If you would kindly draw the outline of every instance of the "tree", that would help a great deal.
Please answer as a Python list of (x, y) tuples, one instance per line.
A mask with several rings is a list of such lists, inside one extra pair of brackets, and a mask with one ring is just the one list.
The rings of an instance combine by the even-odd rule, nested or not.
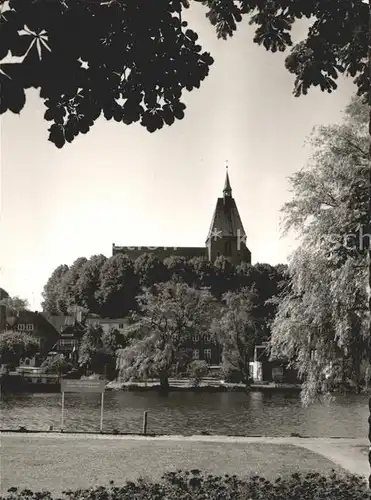
[(116, 367), (117, 363), (117, 351), (124, 348), (128, 346), (129, 342), (129, 338), (127, 333), (124, 334), (119, 331), (115, 329), (111, 329), (107, 332), (103, 332), (102, 339), (103, 348), (102, 351), (102, 359), (104, 363), (105, 369), (105, 373), (108, 379), (112, 380), (117, 377), (117, 371)]
[(128, 342), (126, 336), (115, 329), (111, 329), (105, 333), (100, 326), (87, 325), (82, 338), (79, 350), (79, 365), (83, 367), (88, 368), (95, 373), (106, 374), (109, 379), (115, 378), (116, 374), (116, 353), (118, 349), (126, 348)]
[(168, 271), (168, 279), (175, 275), (179, 277), (186, 283), (190, 286), (195, 285), (196, 280), (196, 276), (192, 265), (189, 259), (181, 256), (170, 256), (164, 260), (164, 264)]
[(1, 64), (0, 82), (2, 89), (1, 114), (8, 110), (18, 114), (23, 109), (26, 99), (25, 90), (31, 87), (40, 89), (40, 95), (46, 107), (45, 119), (52, 122), (49, 138), (58, 148), (71, 141), (80, 133), (86, 133), (102, 113), (106, 119), (130, 124), (138, 121), (151, 132), (184, 117), (185, 105), (180, 101), (183, 89), (191, 90), (199, 87), (201, 82), (207, 75), (213, 60), (197, 43), (198, 34), (187, 28), (187, 23), (182, 20), (182, 7), (188, 5), (188, 0), (159, 0), (152, 4), (142, 0), (112, 1), (54, 1), (10, 0), (7, 8), (3, 8), (1, 15), (1, 59), (10, 54), (22, 59)]
[(235, 287), (235, 268), (228, 259), (222, 255), (216, 258), (214, 264), (214, 278), (211, 290), (213, 294), (219, 299), (221, 299), (222, 295)]
[(57, 357), (52, 358), (48, 357), (41, 365), (41, 367), (45, 373), (62, 375), (66, 374), (74, 368), (73, 363), (65, 358)]
[(140, 286), (143, 287), (150, 287), (157, 283), (163, 282), (168, 280), (171, 276), (170, 272), (169, 272), (165, 263), (152, 253), (145, 253), (136, 258), (134, 265), (135, 267), (135, 272), (138, 277)]
[(256, 320), (256, 341), (260, 344), (269, 340), (271, 335), (271, 324), (275, 317), (277, 308), (275, 297), (279, 295), (281, 291), (285, 286), (287, 281), (287, 266), (282, 264), (276, 266), (272, 266), (268, 264), (258, 264), (253, 267), (253, 281), (251, 286), (254, 291), (253, 299), (253, 314)]
[(44, 287), (42, 295), (44, 300), (42, 303), (42, 307), (43, 311), (56, 316), (59, 312), (58, 303), (58, 298), (61, 293), (61, 282), (63, 277), (69, 269), (68, 265), (62, 264), (57, 267), (52, 273), (50, 277)]
[(195, 360), (190, 363), (190, 364), (188, 368), (189, 375), (195, 386), (198, 387), (203, 378), (208, 374), (209, 370), (209, 366), (206, 361), (202, 360)]
[(20, 312), (28, 309), (29, 305), (27, 300), (16, 297), (12, 297), (8, 296), (0, 300), (0, 306), (5, 306), (5, 311), (6, 321), (10, 330), (14, 326), (17, 317), (19, 317)]
[(313, 155), (307, 167), (291, 177), (293, 199), (283, 206), (285, 231), (295, 230), (300, 237), (300, 247), (294, 252), (289, 266), (290, 284), (286, 291), (279, 299), (278, 313), (273, 323), (271, 344), (273, 357), (284, 357), (290, 360), (305, 378), (302, 395), (305, 402), (310, 402), (322, 394), (348, 381), (352, 381), (356, 389), (360, 387), (362, 375), (359, 370), (362, 360), (368, 360), (369, 352), (368, 308), (366, 291), (368, 250), (358, 240), (362, 233), (354, 234), (353, 229), (364, 227), (368, 212), (368, 198), (367, 117), (364, 112), (367, 107), (361, 105), (359, 99), (353, 99), (347, 109), (344, 122), (340, 125), (317, 128), (312, 137)]
[(110, 328), (107, 332), (103, 332), (102, 337), (102, 342), (103, 346), (107, 351), (109, 353), (113, 356), (115, 355), (117, 350), (121, 348), (125, 348), (128, 343), (128, 336), (129, 338), (128, 331), (124, 334), (115, 328)]
[(82, 267), (86, 264), (87, 260), (85, 257), (81, 257), (76, 259), (66, 272), (64, 272), (61, 276), (59, 288), (59, 292), (57, 295), (57, 306), (59, 314), (68, 314), (71, 309), (79, 305), (79, 295), (78, 297), (76, 286), (79, 279)]
[[(87, 133), (103, 111), (105, 118), (128, 124), (138, 121), (152, 132), (183, 117), (185, 107), (181, 100), (182, 90), (197, 88), (208, 73), (213, 60), (197, 43), (198, 35), (190, 29), (182, 18), (182, 10), (189, 7), (189, 0), (160, 0), (149, 7), (148, 2), (131, 0), (74, 2), (69, 0), (52, 2), (25, 0), (10, 0), (7, 8), (3, 9), (1, 17), (1, 59), (9, 54), (22, 59), (2, 64), (1, 82), (3, 96), (0, 112), (10, 111), (18, 114), (23, 109), (26, 99), (24, 90), (31, 87), (40, 88), (40, 95), (47, 108), (44, 119), (52, 121), (49, 139), (59, 147), (72, 140), (80, 133)], [(295, 45), (286, 59), (286, 68), (296, 76), (294, 92), (296, 96), (307, 93), (311, 86), (320, 86), (321, 90), (331, 92), (336, 89), (337, 74), (347, 73), (353, 77), (360, 95), (366, 95), (369, 89), (367, 65), (368, 29), (368, 7), (362, 0), (327, 3), (316, 0), (274, 0), (267, 2), (252, 0), (201, 0), (208, 10), (206, 15), (215, 27), (218, 36), (225, 39), (233, 34), (244, 15), (249, 15), (251, 24), (257, 25), (253, 41), (274, 52), (283, 51), (292, 46), (290, 31), (296, 20), (306, 17), (314, 20), (305, 40)]]
[(253, 349), (257, 339), (257, 321), (254, 315), (254, 306), (253, 295), (251, 291), (246, 288), (239, 292), (228, 292), (224, 294), (222, 299), (224, 306), (221, 311), (220, 317), (213, 322), (212, 331), (218, 341), (222, 347), (222, 355), (224, 367), (228, 366), (240, 373), (242, 382), (248, 385), (251, 381), (249, 364), (252, 356)]
[[(367, 96), (369, 89), (368, 72), (369, 20), (370, 8), (361, 0), (350, 3), (345, 0), (330, 3), (316, 0), (294, 0), (290, 2), (286, 0), (273, 0), (269, 2), (261, 2), (256, 0), (224, 1), (202, 0), (209, 10), (206, 15), (215, 27), (219, 38), (227, 39), (236, 30), (238, 22), (247, 14), (250, 18), (250, 24), (257, 25), (253, 41), (273, 52), (285, 51), (288, 47), (292, 47), (290, 54), (286, 57), (285, 67), (296, 76), (294, 90), (294, 96), (305, 95), (312, 86), (319, 86), (322, 91), (332, 92), (337, 88), (336, 81), (339, 74), (346, 74), (352, 76), (358, 88), (359, 95)], [(313, 21), (304, 40), (293, 46), (290, 33), (292, 25), (304, 17)]]
[(122, 379), (159, 377), (162, 390), (168, 390), (168, 379), (175, 367), (178, 367), (181, 360), (181, 369), (185, 369), (191, 359), (189, 348), (192, 336), (196, 332), (200, 334), (206, 333), (209, 329), (215, 304), (215, 300), (207, 290), (197, 290), (180, 281), (170, 281), (155, 285), (153, 290), (146, 289), (138, 299), (140, 312), (139, 319), (133, 327), (136, 331), (135, 337), (125, 349), (118, 351), (118, 365), (119, 375)]
[(100, 305), (102, 315), (113, 318), (125, 317), (131, 310), (135, 310), (137, 306), (135, 298), (139, 291), (139, 284), (137, 275), (136, 275), (133, 261), (127, 255), (117, 254), (108, 259), (101, 268), (100, 283), (100, 287), (97, 293), (97, 297)]
[(97, 299), (97, 292), (99, 288), (102, 268), (107, 259), (104, 255), (95, 255), (85, 262), (85, 263), (80, 270), (78, 279), (76, 283), (76, 292), (77, 296), (76, 300), (79, 305), (90, 312), (93, 313), (99, 314), (101, 309)]
[(215, 270), (213, 264), (208, 260), (204, 257), (195, 257), (189, 260), (189, 264), (192, 269), (196, 279), (196, 284), (198, 288), (209, 288), (212, 294), (213, 292), (213, 285), (215, 281)]
[(17, 315), (20, 311), (25, 310), (29, 307), (28, 301), (26, 299), (22, 299), (16, 296), (12, 297), (7, 297), (0, 300), (0, 304), (5, 306), (8, 312), (8, 315)]
[(102, 339), (103, 331), (100, 326), (87, 325), (86, 330), (81, 340), (78, 357), (80, 366), (90, 366), (95, 365), (94, 361), (97, 353), (103, 349), (103, 343)]
[(9, 367), (14, 367), (18, 366), (20, 360), (25, 357), (33, 357), (38, 351), (39, 345), (35, 338), (29, 335), (28, 334), (10, 331), (6, 331), (0, 334), (0, 364), (5, 364)]
[(4, 299), (9, 298), (9, 295), (7, 291), (2, 288), (0, 288), (0, 301)]

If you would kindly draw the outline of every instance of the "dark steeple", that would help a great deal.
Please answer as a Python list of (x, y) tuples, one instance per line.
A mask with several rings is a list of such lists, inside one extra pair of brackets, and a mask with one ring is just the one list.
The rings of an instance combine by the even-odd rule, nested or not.
[(232, 193), (228, 172), (227, 169), (222, 198), (218, 198), (206, 242), (209, 261), (214, 262), (217, 257), (222, 255), (228, 258), (232, 263), (247, 262), (251, 263), (251, 254), (246, 245), (246, 236), (238, 210), (234, 199)]
[(223, 196), (226, 197), (231, 197), (232, 195), (232, 191), (229, 178), (228, 171), (228, 165), (226, 168), (226, 176), (225, 183), (223, 191)]

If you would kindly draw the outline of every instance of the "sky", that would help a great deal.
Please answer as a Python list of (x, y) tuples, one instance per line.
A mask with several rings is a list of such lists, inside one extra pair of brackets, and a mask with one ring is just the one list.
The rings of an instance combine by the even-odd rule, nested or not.
[[(201, 87), (185, 94), (186, 113), (184, 119), (151, 135), (139, 123), (129, 126), (99, 119), (88, 134), (80, 136), (60, 150), (47, 140), (49, 123), (43, 120), (44, 107), (36, 91), (28, 92), (26, 105), (20, 115), (6, 114), (1, 116), (0, 207), (0, 285), (11, 295), (27, 299), (32, 310), (40, 310), (41, 295), (44, 285), (54, 269), (64, 263), (69, 265), (79, 257), (97, 254), (112, 255), (112, 244), (128, 246), (204, 246), (217, 197), (222, 195), (227, 159), (232, 189), (247, 236), (247, 243), (252, 253), (252, 262), (285, 263), (296, 244), (293, 237), (282, 238), (280, 208), (290, 197), (288, 177), (306, 165), (311, 150), (303, 144), (314, 126), (340, 122), (344, 108), (356, 90), (350, 78), (339, 79), (339, 89), (331, 95), (312, 89), (307, 96), (296, 98), (292, 95), (294, 78), (284, 67), (284, 54), (273, 54), (252, 42), (254, 30), (245, 20), (239, 25), (237, 33), (229, 41), (218, 40), (202, 6), (193, 4), (187, 15), (191, 28), (198, 32), (203, 49), (211, 52), (215, 62)], [(301, 24), (293, 30), (294, 40), (298, 41), (305, 37), (307, 25)]]

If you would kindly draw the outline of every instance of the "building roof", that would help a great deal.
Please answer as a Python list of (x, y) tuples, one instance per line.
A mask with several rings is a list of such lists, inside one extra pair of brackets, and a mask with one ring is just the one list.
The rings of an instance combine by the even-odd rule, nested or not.
[(129, 323), (129, 322), (128, 318), (100, 318), (99, 320), (100, 324), (107, 324), (114, 323), (124, 324)]
[(127, 255), (134, 260), (135, 259), (144, 253), (153, 254), (161, 260), (173, 256), (180, 256), (188, 258), (197, 257), (206, 257), (206, 252), (205, 247), (147, 247), (143, 246), (139, 247), (121, 246), (117, 246), (113, 243), (112, 250), (113, 255), (120, 253)]
[(73, 319), (71, 316), (63, 315), (53, 315), (44, 312), (40, 314), (55, 327), (59, 334), (65, 326), (71, 324)]

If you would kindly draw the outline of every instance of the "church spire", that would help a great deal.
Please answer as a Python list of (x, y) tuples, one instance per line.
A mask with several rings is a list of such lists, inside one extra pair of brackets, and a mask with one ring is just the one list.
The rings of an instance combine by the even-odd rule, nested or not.
[(228, 171), (228, 164), (226, 167), (226, 177), (223, 192), (224, 199), (226, 197), (231, 197), (232, 195), (232, 191), (229, 178)]

